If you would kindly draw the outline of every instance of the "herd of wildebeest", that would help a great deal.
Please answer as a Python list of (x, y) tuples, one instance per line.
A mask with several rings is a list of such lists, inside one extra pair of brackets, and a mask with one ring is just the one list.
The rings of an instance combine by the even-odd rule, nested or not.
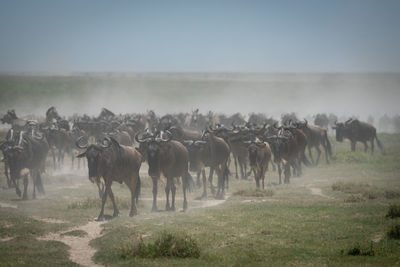
[[(326, 129), (309, 124), (306, 120), (289, 119), (280, 123), (272, 118), (258, 117), (254, 113), (247, 122), (239, 113), (230, 116), (209, 114), (203, 115), (196, 110), (191, 113), (169, 114), (159, 117), (152, 111), (142, 114), (131, 114), (117, 115), (104, 108), (98, 117), (76, 116), (67, 120), (58, 114), (56, 108), (52, 107), (47, 110), (44, 119), (30, 120), (18, 118), (14, 110), (10, 110), (1, 118), (2, 123), (11, 125), (5, 139), (0, 144), (8, 187), (15, 189), (18, 196), (27, 199), (28, 176), (33, 179), (33, 196), (38, 192), (44, 194), (44, 190), (41, 175), (45, 170), (48, 153), (52, 156), (54, 169), (62, 168), (65, 153), (72, 156), (72, 169), (76, 156), (80, 168), (80, 158), (86, 158), (90, 181), (97, 184), (102, 205), (98, 220), (104, 219), (104, 207), (108, 195), (112, 201), (115, 217), (119, 213), (111, 187), (113, 181), (126, 184), (131, 191), (131, 205), (130, 216), (137, 214), (136, 204), (140, 191), (141, 184), (139, 171), (143, 161), (148, 163), (148, 173), (153, 183), (153, 211), (157, 210), (157, 185), (161, 175), (166, 178), (166, 210), (175, 210), (176, 184), (183, 184), (183, 211), (188, 208), (186, 192), (196, 184), (189, 172), (197, 173), (197, 186), (203, 185), (202, 197), (207, 198), (207, 188), (211, 188), (211, 193), (218, 199), (223, 199), (230, 175), (229, 166), (233, 160), (237, 178), (246, 179), (253, 173), (257, 188), (264, 187), (264, 178), (269, 167), (278, 170), (280, 184), (283, 169), (283, 183), (289, 183), (291, 175), (302, 176), (302, 165), (309, 166), (318, 164), (321, 154), (321, 145), (325, 153), (326, 164), (332, 155), (332, 150)], [(335, 122), (332, 128), (336, 130), (336, 140), (341, 142), (345, 138), (351, 141), (351, 150), (355, 150), (356, 142), (363, 142), (366, 152), (370, 141), (373, 154), (375, 140), (383, 153), (383, 147), (376, 134), (376, 129), (370, 124), (354, 119), (350, 119), (344, 122)], [(311, 148), (315, 148), (318, 154), (315, 162), (312, 156)], [(216, 189), (212, 180), (215, 171), (218, 178)], [(19, 188), (19, 181), (22, 177), (24, 188), (22, 194)], [(207, 182), (205, 170), (208, 166), (210, 170), (209, 177)], [(305, 152), (308, 147), (308, 158)], [(171, 203), (168, 199), (171, 192)]]

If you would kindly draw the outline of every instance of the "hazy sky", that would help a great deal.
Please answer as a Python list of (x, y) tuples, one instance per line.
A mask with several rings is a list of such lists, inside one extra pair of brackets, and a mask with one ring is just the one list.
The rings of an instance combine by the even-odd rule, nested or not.
[(236, 1), (173, 0), (152, 1), (70, 0), (66, 1), (44, 0), (0, 0), (0, 71), (70, 72), (75, 71), (198, 71), (305, 72), (400, 71), (400, 0), (354, 0), (332, 1), (317, 0), (267, 1), (248, 0)]

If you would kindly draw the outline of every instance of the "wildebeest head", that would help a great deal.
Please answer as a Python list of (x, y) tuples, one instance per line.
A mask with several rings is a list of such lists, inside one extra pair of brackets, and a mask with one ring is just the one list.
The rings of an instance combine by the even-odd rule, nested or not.
[(336, 139), (338, 142), (342, 142), (343, 141), (345, 132), (347, 127), (348, 127), (348, 123), (351, 121), (349, 120), (344, 123), (339, 123), (335, 122), (334, 127), (333, 125), (332, 129), (336, 130)]
[(255, 166), (257, 163), (257, 156), (259, 149), (265, 146), (265, 143), (257, 140), (255, 141), (246, 141), (243, 143), (249, 144), (248, 149), (249, 154), (249, 158), (250, 166)]
[(3, 118), (0, 119), (3, 124), (8, 123), (6, 124), (11, 124), (13, 120), (18, 119), (16, 115), (15, 110), (9, 110), (8, 109), (7, 114), (4, 115)]
[(107, 136), (104, 140), (103, 143), (88, 145), (90, 144), (81, 145), (80, 143), (84, 136), (82, 136), (78, 138), (76, 142), (76, 146), (81, 149), (85, 149), (85, 151), (77, 156), (79, 158), (85, 157), (87, 158), (89, 173), (89, 179), (92, 181), (100, 178), (101, 174), (100, 167), (104, 167), (106, 166), (101, 166), (102, 157), (104, 157), (103, 152), (108, 148), (111, 146), (112, 142), (116, 142)]
[(190, 171), (197, 171), (201, 168), (202, 158), (201, 159), (202, 153), (206, 147), (207, 142), (205, 141), (199, 140), (193, 141), (195, 140), (186, 140), (182, 142), (186, 147), (188, 149), (189, 155), (189, 160), (190, 164), (189, 165)]
[(289, 137), (284, 136), (280, 135), (273, 135), (275, 136), (268, 137), (264, 140), (267, 141), (269, 143), (272, 153), (273, 153), (275, 162), (279, 162), (283, 153), (286, 149), (287, 148), (287, 144)]
[(154, 134), (148, 135), (150, 137), (139, 137), (139, 132), (135, 137), (135, 139), (138, 143), (143, 144), (142, 148), (139, 148), (140, 151), (144, 151), (147, 156), (147, 160), (149, 167), (148, 173), (152, 177), (159, 177), (161, 170), (161, 154), (165, 153), (169, 150), (168, 142), (171, 140), (172, 136), (167, 130), (166, 132), (167, 138), (164, 137), (164, 132), (160, 132), (160, 134), (156, 136)]

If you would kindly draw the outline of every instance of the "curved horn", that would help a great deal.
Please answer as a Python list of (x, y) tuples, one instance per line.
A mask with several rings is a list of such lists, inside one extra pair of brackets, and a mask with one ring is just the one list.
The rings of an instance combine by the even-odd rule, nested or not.
[[(147, 141), (143, 139), (141, 139), (139, 138), (140, 132), (138, 132), (135, 136), (135, 141), (139, 143), (143, 143)], [(145, 132), (147, 130), (146, 128)]]
[(82, 149), (86, 149), (88, 147), (88, 143), (86, 142), (87, 143), (83, 146), (80, 145), (80, 141), (84, 138), (84, 136), (80, 136), (76, 141), (75, 144), (78, 148)]
[(349, 119), (345, 122), (345, 125), (349, 124), (353, 119), (351, 118)]
[(190, 146), (195, 142), (192, 140), (183, 140), (183, 144)]
[[(100, 143), (100, 146), (103, 148), (108, 148), (110, 147), (112, 142), (110, 136), (109, 138), (108, 136), (104, 138), (102, 143)], [(106, 141), (106, 143), (104, 146), (104, 141)]]
[(168, 142), (172, 139), (172, 135), (170, 131), (169, 132), (168, 130), (164, 132), (167, 134), (167, 137), (168, 135), (167, 139), (164, 139), (163, 137), (163, 133), (162, 135), (163, 132), (160, 133), (160, 141), (164, 142)]
[(44, 138), (44, 134), (40, 134), (36, 132), (32, 132), (34, 133), (33, 136), (35, 139), (39, 140), (43, 140)]

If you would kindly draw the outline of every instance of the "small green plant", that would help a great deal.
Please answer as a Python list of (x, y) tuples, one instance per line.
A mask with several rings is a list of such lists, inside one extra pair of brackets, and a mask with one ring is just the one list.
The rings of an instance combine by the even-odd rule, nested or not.
[(400, 205), (392, 204), (390, 204), (389, 207), (388, 212), (386, 216), (386, 217), (391, 218), (393, 218), (400, 217)]
[[(367, 248), (361, 248), (360, 244), (358, 243), (353, 247), (349, 249), (348, 250), (346, 254), (352, 256), (374, 256), (375, 254), (375, 252), (373, 248), (373, 243), (371, 242), (369, 247)], [(342, 252), (343, 254), (343, 251)]]
[(391, 239), (400, 239), (400, 224), (395, 224), (397, 225), (392, 225), (392, 226), (387, 233), (387, 237)]
[(258, 189), (244, 190), (240, 190), (233, 193), (233, 195), (237, 196), (252, 197), (269, 197), (274, 195), (274, 191), (271, 189), (262, 190), (257, 188)]
[(182, 233), (170, 233), (163, 230), (159, 236), (153, 243), (145, 244), (141, 236), (138, 238), (136, 238), (131, 242), (124, 245), (120, 248), (120, 256), (123, 258), (135, 257), (148, 258), (169, 257), (188, 258), (200, 258), (200, 250), (196, 242), (193, 238), (186, 234)]

